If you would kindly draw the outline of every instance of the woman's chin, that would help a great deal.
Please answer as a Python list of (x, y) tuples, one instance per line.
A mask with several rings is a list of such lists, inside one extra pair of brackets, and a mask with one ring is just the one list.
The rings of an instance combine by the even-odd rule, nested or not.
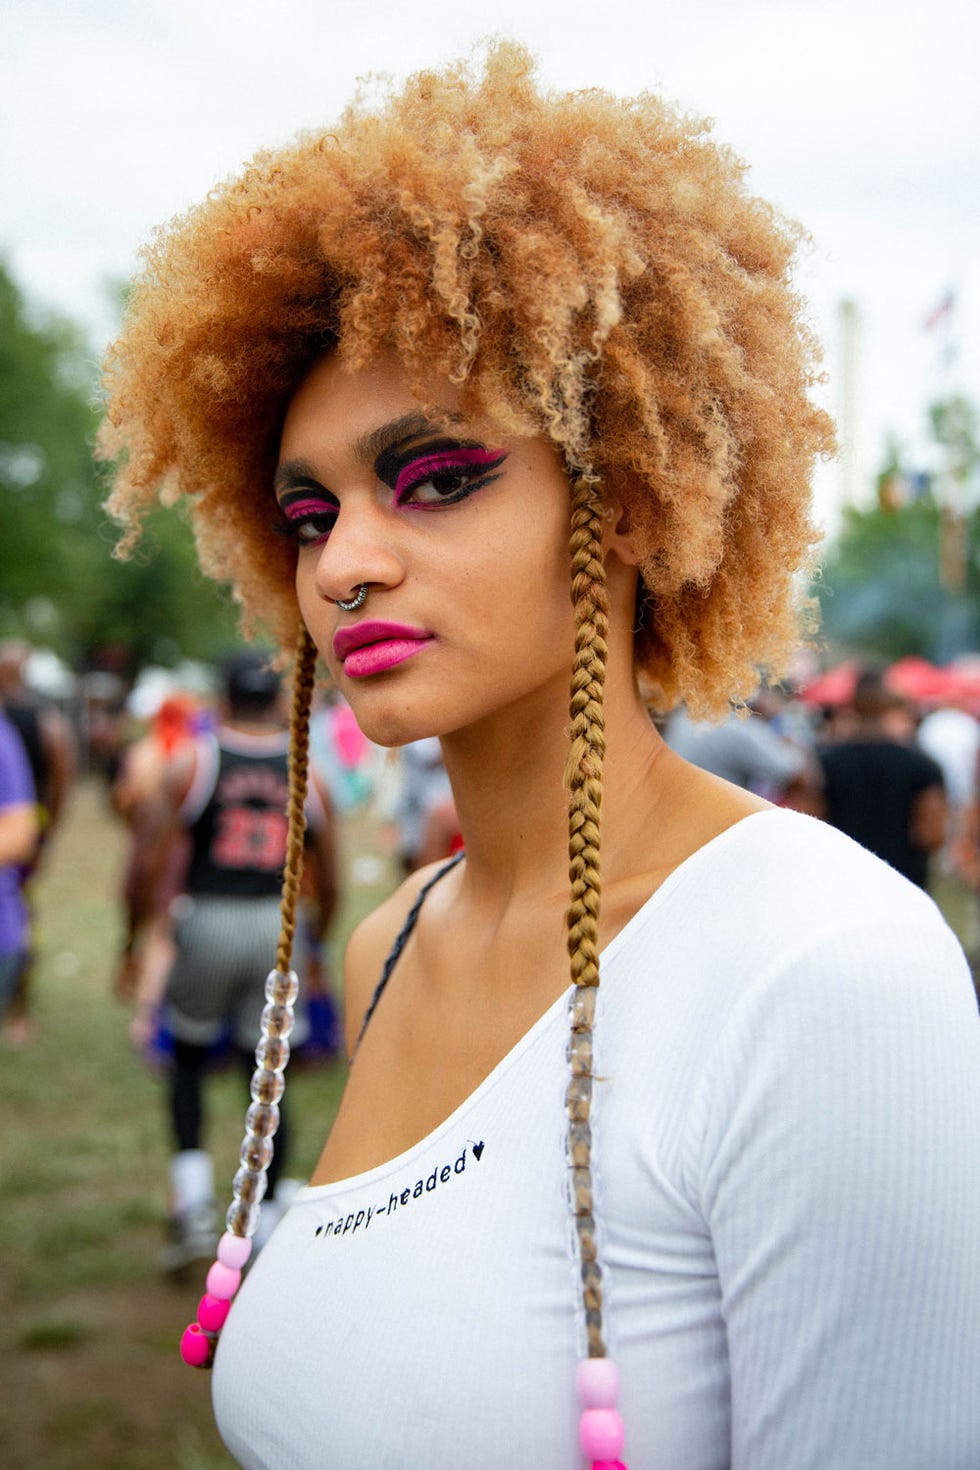
[(372, 743), (383, 748), (397, 748), (444, 732), (438, 727), (431, 714), (412, 709), (393, 707), (393, 702), (387, 702), (384, 708), (370, 700), (348, 694), (348, 699), (359, 728), (364, 736)]

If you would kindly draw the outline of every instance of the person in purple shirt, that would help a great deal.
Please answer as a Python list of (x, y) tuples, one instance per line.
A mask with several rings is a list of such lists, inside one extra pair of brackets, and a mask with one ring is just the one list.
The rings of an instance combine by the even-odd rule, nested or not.
[(28, 949), (28, 919), (20, 888), (20, 866), (29, 862), (35, 851), (38, 833), (34, 786), (27, 756), (19, 736), (9, 721), (0, 713), (0, 1019), (14, 992)]

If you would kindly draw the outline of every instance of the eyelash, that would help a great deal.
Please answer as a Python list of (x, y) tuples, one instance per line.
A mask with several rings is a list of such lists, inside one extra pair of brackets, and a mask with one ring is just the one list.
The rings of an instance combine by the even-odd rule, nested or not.
[(399, 473), (394, 486), (395, 502), (398, 507), (406, 506), (410, 495), (423, 485), (431, 481), (438, 494), (438, 480), (463, 481), (457, 489), (451, 490), (436, 501), (414, 503), (412, 509), (437, 509), (444, 505), (458, 503), (497, 478), (493, 472), (503, 463), (505, 455), (474, 447), (425, 455), (405, 465)]
[(339, 514), (339, 506), (312, 495), (308, 500), (294, 501), (287, 508), (283, 508), (273, 522), (273, 529), (278, 534), (295, 541), (302, 547), (317, 544), (327, 539)]
[[(396, 508), (428, 511), (458, 503), (493, 481), (506, 455), (474, 447), (425, 455), (408, 463), (399, 471), (393, 487)], [(336, 521), (340, 507), (311, 493), (308, 499), (294, 501), (281, 510), (273, 525), (276, 532), (294, 540), (302, 547), (322, 544), (328, 537)], [(413, 503), (410, 498), (419, 488), (431, 482), (439, 495), (438, 480), (462, 482), (434, 501)]]

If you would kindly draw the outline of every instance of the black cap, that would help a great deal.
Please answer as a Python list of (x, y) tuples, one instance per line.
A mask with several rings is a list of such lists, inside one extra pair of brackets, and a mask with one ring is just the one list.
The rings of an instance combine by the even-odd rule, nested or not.
[(277, 700), (281, 687), (281, 676), (272, 666), (273, 655), (269, 650), (247, 649), (235, 653), (223, 661), (223, 676), (225, 692), (231, 706), (267, 707)]

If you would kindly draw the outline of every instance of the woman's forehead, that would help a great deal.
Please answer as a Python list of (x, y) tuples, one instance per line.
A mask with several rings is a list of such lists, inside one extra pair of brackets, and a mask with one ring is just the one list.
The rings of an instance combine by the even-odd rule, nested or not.
[(298, 386), (287, 408), (282, 431), (281, 455), (292, 453), (291, 447), (296, 440), (320, 439), (338, 449), (365, 448), (370, 436), (384, 426), (404, 420), (406, 432), (431, 420), (459, 418), (459, 389), (447, 379), (434, 378), (428, 410), (413, 390), (405, 371), (395, 354), (384, 353), (364, 367), (350, 368), (335, 349), (317, 361)]
[(562, 453), (546, 434), (515, 432), (484, 413), (474, 417), (462, 412), (460, 387), (447, 376), (433, 373), (422, 398), (395, 353), (384, 352), (362, 367), (350, 367), (334, 349), (311, 367), (288, 403), (279, 444), (279, 466), (298, 460), (330, 462), (343, 460), (371, 464), (392, 445), (444, 435), (464, 442), (512, 447), (540, 439), (563, 464)]

